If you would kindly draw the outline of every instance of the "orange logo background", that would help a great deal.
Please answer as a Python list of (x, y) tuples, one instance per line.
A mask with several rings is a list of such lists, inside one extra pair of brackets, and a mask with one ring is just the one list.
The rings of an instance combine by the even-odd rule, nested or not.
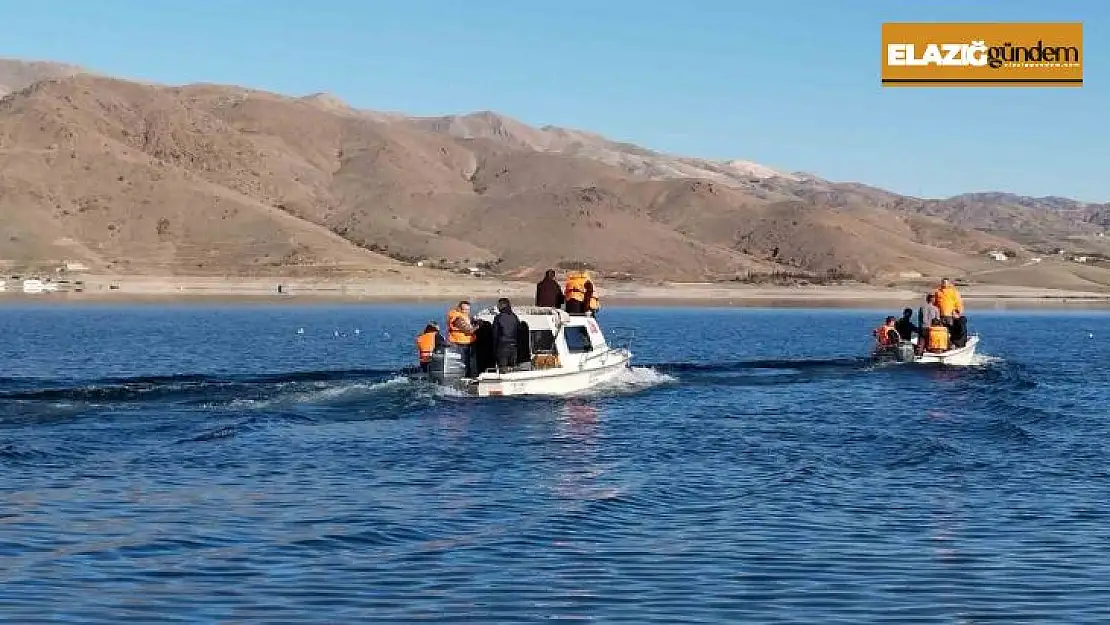
[(882, 28), (881, 78), (883, 86), (1082, 86), (1083, 76), (1082, 23), (883, 23)]

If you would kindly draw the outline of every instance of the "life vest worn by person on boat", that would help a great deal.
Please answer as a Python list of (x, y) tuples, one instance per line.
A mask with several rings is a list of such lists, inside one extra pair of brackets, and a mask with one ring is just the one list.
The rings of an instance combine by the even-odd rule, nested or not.
[(438, 325), (434, 322), (429, 322), (421, 333), (415, 339), (421, 371), (428, 372), (433, 352), (445, 342), (439, 331)]
[(584, 271), (572, 271), (568, 272), (564, 288), (565, 306), (566, 312), (573, 314), (584, 314), (587, 309), (587, 299), (592, 291), (592, 284), (588, 272)]
[(448, 341), (456, 345), (469, 345), (474, 342), (474, 330), (470, 316), (470, 303), (465, 301), (460, 303), (456, 306), (447, 312), (448, 337)]
[(940, 287), (934, 292), (934, 304), (937, 308), (940, 316), (946, 325), (950, 326), (953, 318), (960, 315), (964, 312), (964, 306), (960, 295), (949, 279), (943, 279)]
[(884, 347), (893, 346), (898, 344), (900, 340), (900, 336), (895, 326), (896, 318), (892, 316), (888, 316), (883, 325), (872, 331), (875, 337), (879, 346)]
[(465, 367), (464, 377), (472, 378), (475, 367), (475, 355), (472, 349), (477, 333), (470, 315), (470, 303), (464, 300), (460, 302), (447, 313), (448, 341), (457, 347)]
[(939, 320), (935, 320), (933, 325), (927, 329), (927, 338), (926, 349), (930, 352), (944, 352), (949, 350), (949, 331), (947, 327), (941, 324)]

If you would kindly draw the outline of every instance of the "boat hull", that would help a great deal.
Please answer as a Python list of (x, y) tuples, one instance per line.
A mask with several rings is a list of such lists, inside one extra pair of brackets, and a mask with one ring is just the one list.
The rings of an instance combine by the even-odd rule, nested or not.
[(977, 334), (968, 337), (967, 343), (962, 347), (939, 353), (927, 352), (920, 354), (913, 353), (912, 343), (905, 342), (891, 349), (885, 349), (876, 353), (877, 359), (916, 364), (959, 366), (969, 366), (973, 364), (979, 338)]
[(613, 349), (598, 357), (596, 362), (578, 369), (569, 368), (499, 373), (485, 373), (467, 385), (467, 391), (480, 397), (539, 395), (550, 396), (570, 395), (609, 382), (618, 377), (629, 368), (631, 354), (625, 350)]
[(946, 352), (934, 353), (927, 352), (915, 357), (914, 362), (918, 364), (937, 364), (953, 366), (969, 366), (973, 363), (979, 338), (977, 335), (973, 335), (968, 338), (966, 345), (960, 348), (953, 349)]

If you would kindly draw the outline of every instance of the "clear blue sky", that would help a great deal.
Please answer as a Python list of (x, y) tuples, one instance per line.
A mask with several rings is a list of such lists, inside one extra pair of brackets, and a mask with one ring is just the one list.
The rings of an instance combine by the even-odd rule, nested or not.
[[(355, 106), (429, 115), (492, 109), (533, 124), (553, 124), (590, 130), (659, 150), (713, 158), (745, 158), (790, 171), (807, 171), (836, 180), (856, 180), (927, 198), (986, 189), (1110, 202), (1110, 96), (1107, 85), (1110, 4), (1104, 0), (901, 0), (769, 0), (746, 2), (739, 0), (585, 0), (537, 1), (331, 0), (196, 0), (174, 3), (151, 0), (0, 0), (0, 56), (71, 62), (114, 75), (172, 83), (201, 81), (238, 84), (296, 95), (328, 90)], [(1085, 86), (1078, 89), (883, 89), (878, 82), (880, 25), (883, 21), (1085, 21)]]

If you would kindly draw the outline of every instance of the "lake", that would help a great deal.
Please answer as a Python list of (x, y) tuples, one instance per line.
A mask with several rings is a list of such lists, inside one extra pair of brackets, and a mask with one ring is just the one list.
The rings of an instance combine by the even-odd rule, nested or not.
[(818, 623), (1107, 622), (1110, 618), (1110, 425), (1110, 316), (1099, 312), (970, 311), (971, 331), (982, 334), (980, 367), (958, 369), (868, 365), (866, 351), (885, 310), (605, 309), (602, 326), (635, 329), (634, 371), (609, 387), (570, 399), (462, 398), (397, 376), (415, 358), (413, 337), (427, 320), (444, 318), (440, 308), (412, 306), (56, 306), (11, 303), (0, 308), (0, 617), (10, 622), (379, 622)]

